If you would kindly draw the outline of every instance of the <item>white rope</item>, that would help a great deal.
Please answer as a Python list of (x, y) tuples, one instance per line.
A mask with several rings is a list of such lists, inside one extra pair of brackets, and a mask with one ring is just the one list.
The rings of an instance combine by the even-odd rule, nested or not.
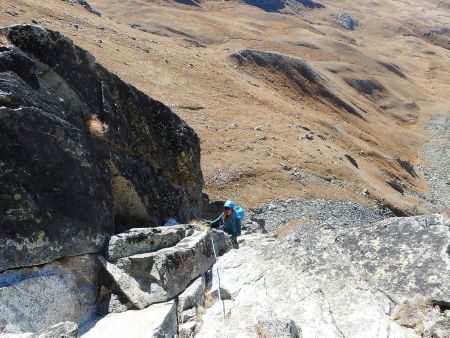
[[(216, 269), (218, 278), (218, 295), (222, 305), (223, 320), (224, 330), (224, 337), (227, 338), (227, 329), (225, 315), (225, 307), (224, 300), (222, 300), (221, 295), (221, 284), (219, 270), (218, 265), (216, 265)], [(211, 239), (215, 260), (216, 264), (217, 262), (217, 257), (213, 239)]]

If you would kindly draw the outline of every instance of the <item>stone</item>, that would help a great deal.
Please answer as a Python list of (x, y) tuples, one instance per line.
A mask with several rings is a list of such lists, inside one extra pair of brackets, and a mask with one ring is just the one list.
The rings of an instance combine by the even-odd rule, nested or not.
[(200, 141), (194, 130), (163, 104), (150, 98), (132, 86), (125, 83), (96, 62), (94, 57), (59, 33), (32, 25), (17, 25), (1, 28), (2, 45), (0, 55), (0, 160), (2, 164), (0, 182), (0, 270), (48, 263), (61, 257), (72, 256), (101, 251), (111, 235), (124, 229), (162, 225), (171, 216), (182, 222), (199, 217), (201, 212), (203, 179), (200, 166)]
[(73, 257), (68, 257), (43, 266), (10, 270), (0, 273), (0, 333), (15, 333), (38, 332), (46, 329), (60, 322), (69, 321), (81, 324), (85, 322), (94, 315), (96, 306), (97, 273), (100, 267), (95, 257), (88, 255)]
[(179, 319), (179, 323), (183, 323), (191, 321), (195, 321), (197, 317), (197, 311), (195, 307), (190, 309), (181, 312), (181, 313), (178, 314)]
[(264, 320), (258, 320), (257, 327), (257, 332), (259, 337), (264, 338), (298, 338), (300, 337), (298, 328), (293, 320), (285, 319), (266, 319)]
[[(208, 293), (208, 294), (211, 299), (217, 300), (221, 299), (222, 300), (228, 300), (232, 299), (232, 296), (229, 290), (223, 286), (213, 285), (213, 286), (209, 292)], [(220, 299), (219, 296), (219, 289), (220, 291)]]
[(175, 246), (180, 240), (186, 236), (186, 233), (192, 232), (191, 228), (184, 226), (172, 226), (170, 227), (142, 228), (134, 228), (122, 233), (112, 236), (108, 244), (106, 255), (107, 259), (111, 261), (120, 258), (131, 256), (137, 254), (152, 252), (168, 247)]
[(400, 184), (395, 181), (390, 179), (386, 179), (385, 182), (395, 190), (401, 193), (402, 194), (404, 194), (404, 189), (401, 184)]
[[(180, 314), (187, 310), (199, 307), (204, 305), (205, 280), (205, 275), (203, 274), (192, 282), (177, 298), (177, 313)], [(186, 321), (180, 318), (178, 320), (180, 324)]]
[(181, 240), (176, 246), (159, 250), (155, 252), (135, 255), (128, 257), (118, 259), (114, 264), (101, 259), (103, 265), (114, 281), (123, 293), (137, 308), (141, 309), (156, 302), (161, 302), (173, 298), (178, 294), (184, 290), (189, 283), (209, 269), (214, 264), (214, 258), (211, 241), (211, 236), (209, 232), (194, 231), (193, 234)]
[(97, 309), (97, 313), (100, 315), (106, 315), (109, 313), (119, 313), (127, 311), (134, 308), (133, 304), (127, 299), (124, 296), (109, 292), (107, 295), (101, 296)]
[(227, 234), (221, 230), (214, 229), (210, 229), (209, 231), (214, 243), (214, 248), (217, 256), (221, 256), (233, 248), (233, 244), (228, 234)]
[(40, 332), (33, 338), (75, 338), (79, 337), (78, 325), (74, 322), (66, 321), (67, 322), (62, 322), (54, 325), (42, 332)]
[(358, 169), (359, 169), (359, 166), (357, 162), (351, 155), (347, 154), (345, 154), (345, 156), (352, 165)]
[(68, 321), (64, 322), (61, 322), (39, 332), (35, 333), (30, 332), (19, 334), (0, 334), (0, 338), (78, 338), (79, 334), (78, 325), (73, 322)]
[(121, 313), (110, 314), (98, 320), (91, 323), (85, 327), (81, 327), (80, 331), (82, 332), (81, 337), (86, 338), (101, 338), (105, 337), (114, 338), (154, 338), (175, 337), (177, 334), (177, 325), (176, 308), (174, 300), (169, 302), (155, 304), (141, 310), (131, 310)]
[(194, 337), (199, 325), (198, 323), (194, 321), (189, 321), (191, 322), (184, 323), (178, 326), (178, 334), (179, 338), (189, 338)]
[(99, 271), (97, 282), (98, 287), (99, 291), (97, 298), (97, 314), (102, 316), (111, 313), (119, 313), (127, 311), (131, 309), (135, 309), (135, 307), (116, 285), (111, 277), (104, 268)]
[(399, 165), (409, 174), (414, 178), (418, 178), (418, 176), (416, 172), (414, 167), (409, 161), (401, 159), (399, 156), (397, 156), (394, 158)]
[(348, 14), (341, 14), (337, 15), (334, 15), (334, 17), (338, 19), (341, 23), (341, 24), (344, 29), (353, 31), (359, 25), (358, 20), (355, 19)]

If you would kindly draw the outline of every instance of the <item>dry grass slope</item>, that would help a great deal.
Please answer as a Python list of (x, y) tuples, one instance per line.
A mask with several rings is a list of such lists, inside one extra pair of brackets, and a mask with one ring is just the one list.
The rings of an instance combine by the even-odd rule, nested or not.
[[(371, 205), (378, 202), (404, 213), (416, 213), (427, 209), (427, 203), (415, 194), (425, 192), (427, 187), (422, 178), (410, 175), (396, 158), (414, 165), (421, 163), (420, 148), (429, 138), (422, 128), (434, 113), (449, 113), (450, 73), (448, 35), (450, 8), (441, 1), (345, 0), (338, 3), (330, 0), (319, 1), (326, 8), (308, 9), (300, 6), (298, 15), (270, 13), (255, 7), (235, 2), (196, 2), (195, 6), (166, 1), (122, 0), (94, 0), (89, 3), (103, 14), (99, 17), (78, 6), (59, 1), (1, 0), (0, 18), (2, 25), (32, 22), (61, 32), (92, 53), (100, 63), (150, 96), (167, 104), (196, 130), (202, 140), (202, 164), (207, 191), (212, 198), (233, 198), (249, 208), (268, 200), (290, 197), (348, 199)], [(358, 25), (354, 31), (345, 30), (337, 18), (343, 12), (358, 20)], [(403, 195), (387, 184), (385, 180), (394, 180), (406, 190)], [(355, 159), (358, 168), (351, 163), (345, 155)], [(362, 196), (363, 189), (368, 189), (369, 196)]]

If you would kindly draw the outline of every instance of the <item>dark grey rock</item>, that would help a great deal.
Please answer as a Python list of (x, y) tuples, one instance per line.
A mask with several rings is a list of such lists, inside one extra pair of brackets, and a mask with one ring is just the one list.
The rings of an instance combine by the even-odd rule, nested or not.
[(404, 194), (404, 189), (401, 184), (398, 183), (393, 180), (390, 179), (386, 179), (385, 182), (395, 190), (401, 193), (402, 194)]
[(61, 257), (101, 251), (107, 239), (116, 230), (162, 225), (169, 216), (182, 221), (199, 217), (202, 203), (201, 193), (203, 182), (200, 166), (200, 150), (199, 139), (193, 130), (168, 108), (127, 84), (95, 62), (92, 56), (58, 33), (35, 26), (20, 25), (3, 28), (0, 33), (9, 45), (1, 47), (0, 56), (0, 225), (0, 271), (11, 268), (46, 263)]
[(396, 156), (395, 159), (399, 165), (409, 173), (413, 178), (417, 178), (418, 177), (413, 165), (408, 161), (406, 160), (402, 160), (400, 157)]
[(347, 14), (340, 14), (334, 16), (339, 20), (341, 24), (344, 29), (353, 31), (359, 25), (358, 21), (349, 15)]
[(354, 167), (359, 168), (357, 161), (351, 156), (352, 155), (345, 154), (345, 156)]
[[(229, 290), (226, 288), (222, 286), (219, 287), (218, 284), (213, 285), (209, 291), (208, 294), (211, 299), (218, 300), (231, 300), (232, 298), (232, 296)], [(219, 293), (220, 290), (220, 294)]]

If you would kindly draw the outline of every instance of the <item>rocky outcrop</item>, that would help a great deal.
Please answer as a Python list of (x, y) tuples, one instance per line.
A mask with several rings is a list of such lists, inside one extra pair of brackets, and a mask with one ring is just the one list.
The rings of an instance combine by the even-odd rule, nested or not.
[(340, 21), (342, 27), (347, 30), (353, 31), (359, 24), (357, 20), (352, 17), (348, 14), (336, 14), (338, 15), (333, 15), (336, 19)]
[(86, 321), (95, 313), (96, 305), (97, 281), (97, 274), (100, 267), (95, 257), (88, 255), (74, 257), (70, 257), (39, 267), (17, 269), (4, 272), (0, 274), (0, 333), (20, 333), (45, 331), (50, 327), (64, 321), (69, 321), (77, 323), (82, 323)]
[[(262, 328), (257, 324), (265, 320), (292, 320), (301, 330), (303, 337), (397, 337), (438, 336), (449, 330), (448, 319), (445, 313), (450, 299), (450, 261), (448, 249), (450, 244), (449, 219), (444, 214), (405, 218), (391, 218), (377, 223), (354, 226), (335, 224), (312, 226), (308, 222), (298, 221), (284, 237), (276, 238), (270, 234), (252, 234), (242, 236), (239, 250), (233, 250), (221, 257), (213, 270), (213, 284), (217, 283), (217, 266), (222, 286), (230, 291), (231, 299), (224, 301), (228, 336), (242, 334), (249, 337), (257, 337)], [(206, 310), (198, 337), (218, 337), (223, 335), (222, 306), (218, 301)]]
[(184, 290), (191, 281), (205, 272), (214, 264), (214, 258), (211, 237), (208, 232), (195, 232), (181, 240), (176, 246), (159, 250), (155, 252), (134, 255), (111, 262), (102, 259), (103, 266), (123, 293), (137, 308), (141, 309), (155, 303), (171, 299)]
[(64, 0), (67, 2), (71, 4), (72, 5), (79, 4), (88, 11), (98, 16), (101, 16), (101, 13), (97, 10), (92, 7), (87, 1), (83, 0)]
[(0, 62), (0, 225), (0, 270), (47, 263), (61, 257), (96, 252), (102, 249), (108, 237), (116, 231), (136, 227), (162, 225), (170, 216), (184, 222), (199, 215), (201, 207), (202, 174), (200, 168), (200, 152), (199, 139), (193, 130), (167, 107), (124, 82), (97, 63), (92, 56), (58, 33), (35, 26), (19, 25), (1, 29)]
[[(204, 308), (207, 285), (206, 278), (211, 275), (206, 272), (213, 264), (215, 260), (212, 244), (221, 239), (221, 249), (224, 253), (232, 248), (232, 243), (222, 231), (199, 231), (198, 226), (190, 225), (180, 225), (167, 228), (133, 229), (122, 235), (120, 245), (117, 240), (119, 236), (111, 239), (110, 243), (116, 251), (121, 246), (125, 247), (131, 243), (130, 255), (109, 261), (100, 257), (104, 270), (100, 273), (109, 275), (99, 278), (100, 293), (99, 306), (99, 315), (107, 314), (105, 317), (84, 325), (82, 329), (88, 337), (101, 337), (105, 330), (110, 333), (109, 328), (103, 329), (116, 320), (121, 324), (114, 323), (111, 334), (123, 327), (134, 325), (143, 326), (127, 334), (127, 337), (162, 337), (173, 336), (173, 311), (175, 315), (175, 332), (180, 337), (193, 337), (199, 330), (202, 324), (201, 318)], [(162, 302), (168, 300), (174, 301), (177, 306), (164, 314), (164, 321), (158, 320), (157, 327), (151, 330), (144, 324), (135, 324), (133, 317), (140, 318), (147, 309), (151, 309), (148, 315), (158, 308), (154, 303)], [(172, 240), (174, 235), (184, 237), (172, 246), (166, 247), (167, 243)], [(148, 249), (147, 253), (134, 254), (134, 250), (142, 251), (144, 247)], [(168, 329), (164, 323), (171, 323)], [(230, 243), (226, 249), (225, 243)], [(125, 253), (121, 249), (117, 252)]]

